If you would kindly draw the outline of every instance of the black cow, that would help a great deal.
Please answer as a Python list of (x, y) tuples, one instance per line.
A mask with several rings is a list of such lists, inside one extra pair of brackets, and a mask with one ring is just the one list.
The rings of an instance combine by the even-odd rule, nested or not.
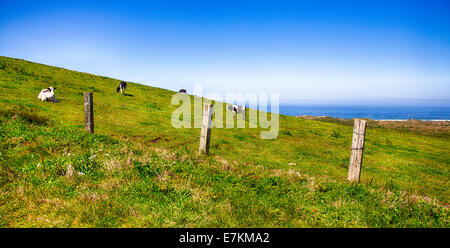
[(123, 81), (122, 80), (117, 88), (117, 93), (120, 91), (121, 94), (124, 94), (124, 92), (127, 86), (127, 83)]

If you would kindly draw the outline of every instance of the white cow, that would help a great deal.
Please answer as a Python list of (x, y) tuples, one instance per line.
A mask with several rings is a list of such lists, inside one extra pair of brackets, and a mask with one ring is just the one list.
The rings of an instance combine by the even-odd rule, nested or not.
[(56, 102), (54, 91), (57, 88), (54, 88), (50, 86), (49, 88), (41, 90), (40, 94), (38, 95), (38, 99), (40, 99), (42, 101), (47, 101)]
[(241, 113), (244, 120), (245, 120), (245, 113), (246, 109), (245, 105), (240, 106), (238, 105), (227, 105), (227, 109), (231, 111), (233, 114), (233, 116), (236, 116), (236, 114)]

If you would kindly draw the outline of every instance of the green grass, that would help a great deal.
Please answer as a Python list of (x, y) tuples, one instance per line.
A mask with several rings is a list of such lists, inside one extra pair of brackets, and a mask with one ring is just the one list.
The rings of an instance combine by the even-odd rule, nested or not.
[[(447, 133), (440, 135), (429, 135), (401, 130), (368, 126), (366, 137), (361, 183), (357, 185), (346, 182), (353, 126), (337, 121), (315, 121), (280, 115), (280, 131), (277, 140), (263, 140), (259, 138), (261, 129), (213, 129), (210, 156), (197, 155), (200, 129), (174, 129), (170, 121), (172, 112), (178, 107), (170, 104), (173, 91), (130, 83), (126, 92), (132, 96), (118, 95), (115, 90), (120, 80), (97, 76), (0, 56), (0, 178), (0, 227), (448, 227), (449, 179), (450, 147)], [(84, 133), (83, 92), (94, 92), (95, 135)], [(37, 100), (40, 89), (50, 86), (57, 87), (56, 97), (60, 102), (54, 104)]]

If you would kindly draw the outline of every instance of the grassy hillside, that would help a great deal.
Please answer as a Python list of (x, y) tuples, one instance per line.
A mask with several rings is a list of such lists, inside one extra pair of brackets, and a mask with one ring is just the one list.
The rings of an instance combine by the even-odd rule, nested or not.
[[(120, 80), (97, 76), (0, 56), (0, 194), (0, 226), (7, 227), (197, 227), (448, 227), (450, 145), (448, 131), (424, 133), (385, 127), (369, 123), (367, 131), (361, 183), (357, 185), (346, 182), (353, 127), (344, 122), (308, 120), (280, 115), (280, 133), (276, 140), (263, 140), (259, 138), (261, 129), (212, 129), (210, 156), (197, 155), (200, 129), (174, 129), (171, 124), (171, 114), (177, 107), (169, 103), (174, 92), (133, 83), (128, 84), (127, 95), (117, 94), (115, 90)], [(95, 135), (84, 133), (83, 92), (94, 92)], [(40, 90), (49, 86), (56, 87), (57, 104), (41, 102), (36, 98)]]

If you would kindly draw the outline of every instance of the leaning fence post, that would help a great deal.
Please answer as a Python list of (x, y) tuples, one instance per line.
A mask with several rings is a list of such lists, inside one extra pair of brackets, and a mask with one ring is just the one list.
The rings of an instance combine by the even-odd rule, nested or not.
[(358, 184), (360, 180), (361, 167), (363, 155), (364, 142), (366, 125), (366, 121), (361, 119), (355, 119), (354, 122), (353, 136), (352, 141), (350, 161), (348, 175), (348, 181), (356, 181)]
[(208, 154), (209, 152), (210, 139), (212, 123), (213, 105), (211, 104), (204, 104), (203, 109), (203, 118), (201, 128), (200, 140), (199, 149), (199, 154), (205, 153)]
[(94, 128), (93, 109), (93, 93), (91, 92), (87, 93), (84, 93), (84, 101), (85, 121), (85, 130), (90, 133), (94, 133)]

